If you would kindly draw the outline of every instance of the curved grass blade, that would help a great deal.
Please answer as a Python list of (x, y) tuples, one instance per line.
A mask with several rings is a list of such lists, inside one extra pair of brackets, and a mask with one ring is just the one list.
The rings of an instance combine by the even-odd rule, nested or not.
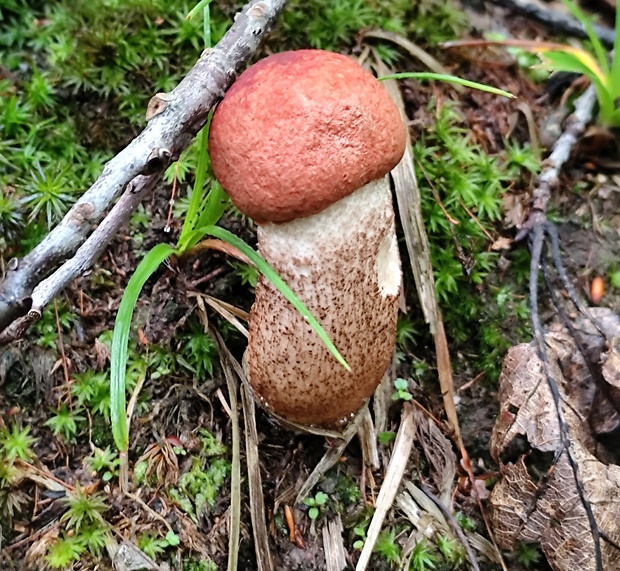
[[(608, 61), (607, 52), (602, 44), (593, 28), (591, 20), (579, 7), (576, 3), (569, 0), (562, 0), (562, 2), (576, 19), (581, 23), (585, 30), (601, 69), (605, 75), (609, 75), (610, 71)], [(618, 32), (616, 28), (616, 34)]]
[[(243, 253), (257, 268), (293, 306), (314, 330), (330, 352), (345, 369), (350, 372), (351, 368), (330, 339), (327, 333), (307, 308), (278, 274), (258, 253), (241, 239), (225, 229), (215, 226), (204, 226), (195, 231), (199, 236), (198, 241), (205, 235), (209, 235), (219, 239), (233, 246)], [(196, 238), (192, 236), (190, 241)]]
[(208, 117), (207, 123), (199, 133), (197, 140), (199, 147), (199, 155), (194, 184), (189, 206), (177, 244), (177, 248), (182, 252), (188, 249), (188, 236), (196, 227), (200, 212), (201, 205), (205, 197), (205, 187), (206, 174), (208, 163), (208, 153), (207, 149), (209, 128), (212, 115), (212, 110)]
[[(230, 202), (228, 195), (217, 181), (213, 181), (211, 188), (204, 202), (195, 227), (198, 228), (215, 225), (219, 221)], [(188, 242), (189, 249), (197, 243), (192, 240)]]
[(190, 20), (197, 16), (203, 9), (208, 7), (212, 0), (200, 0), (190, 11), (186, 16), (186, 20)]
[(616, 9), (614, 46), (610, 75), (610, 89), (612, 92), (614, 99), (620, 96), (620, 9)]
[(117, 315), (113, 335), (111, 353), (111, 378), (110, 411), (113, 436), (119, 451), (127, 451), (128, 445), (128, 430), (126, 412), (125, 378), (128, 353), (128, 343), (132, 318), (136, 303), (144, 284), (166, 258), (176, 251), (169, 244), (159, 244), (146, 254), (129, 281), (122, 298)]
[(437, 80), (460, 85), (497, 95), (500, 95), (509, 98), (514, 98), (515, 96), (509, 92), (490, 86), (451, 75), (433, 73), (431, 72), (405, 72), (401, 73), (397, 73), (384, 76), (377, 78), (381, 81), (393, 79), (409, 79), (432, 80)]

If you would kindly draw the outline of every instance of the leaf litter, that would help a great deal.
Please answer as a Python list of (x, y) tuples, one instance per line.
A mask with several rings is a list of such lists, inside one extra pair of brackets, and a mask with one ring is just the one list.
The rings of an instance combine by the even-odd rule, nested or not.
[(554, 377), (557, 380), (573, 456), (577, 464), (578, 482), (561, 442), (560, 424), (541, 360), (534, 344), (521, 344), (510, 349), (504, 361), (499, 390), (500, 412), (491, 439), (491, 453), (500, 466), (501, 479), (494, 487), (490, 497), (491, 517), (497, 540), (503, 548), (512, 549), (519, 542), (539, 542), (551, 566), (557, 571), (568, 571), (577, 568), (587, 571), (595, 568), (594, 539), (582, 501), (582, 493), (590, 503), (603, 540), (601, 545), (604, 569), (616, 569), (620, 564), (620, 517), (620, 467), (611, 462), (617, 461), (619, 449), (611, 436), (616, 435), (620, 425), (619, 411), (620, 359), (618, 344), (620, 337), (620, 318), (608, 308), (591, 309), (592, 319), (581, 315), (573, 324), (575, 336), (564, 325), (555, 324), (544, 337)]

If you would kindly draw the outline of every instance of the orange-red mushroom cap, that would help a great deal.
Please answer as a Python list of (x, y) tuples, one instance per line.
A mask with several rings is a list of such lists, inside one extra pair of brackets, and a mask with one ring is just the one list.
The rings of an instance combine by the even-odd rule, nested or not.
[(383, 177), (398, 163), (405, 151), (406, 129), (396, 106), (383, 86), (370, 73), (346, 56), (319, 50), (302, 50), (281, 53), (265, 58), (246, 70), (231, 87), (214, 114), (210, 132), (210, 154), (215, 175), (240, 211), (259, 222), (283, 222), (317, 213), (371, 181)]

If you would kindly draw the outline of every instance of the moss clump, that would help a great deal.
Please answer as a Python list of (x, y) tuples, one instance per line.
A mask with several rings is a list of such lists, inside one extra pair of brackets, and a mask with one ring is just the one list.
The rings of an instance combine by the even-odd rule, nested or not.
[[(452, 339), (472, 353), (477, 364), (487, 372), (487, 379), (498, 379), (502, 356), (512, 343), (528, 334), (528, 309), (524, 297), (515, 297), (513, 284), (498, 280), (500, 253), (491, 249), (490, 233), (503, 216), (502, 196), (510, 181), (517, 179), (523, 166), (514, 160), (515, 146), (492, 157), (480, 146), (472, 142), (472, 134), (463, 126), (455, 104), (446, 104), (437, 112), (434, 123), (418, 135), (414, 148), (414, 155), (418, 164), (418, 179), (423, 200), (423, 213), (428, 233), (436, 283), (436, 290), (446, 323), (446, 330)], [(410, 332), (424, 329), (413, 322), (401, 322), (400, 336), (406, 338), (416, 336)], [(515, 265), (527, 267), (527, 258), (517, 253), (513, 256)], [(527, 274), (512, 271), (511, 276)]]
[(380, 29), (410, 37), (432, 46), (457, 36), (464, 26), (464, 17), (451, 2), (441, 2), (436, 0), (336, 0), (293, 0), (288, 3), (280, 23), (273, 34), (278, 45), (285, 44), (287, 49), (294, 49), (311, 47), (336, 51), (354, 42), (359, 31), (366, 29)]

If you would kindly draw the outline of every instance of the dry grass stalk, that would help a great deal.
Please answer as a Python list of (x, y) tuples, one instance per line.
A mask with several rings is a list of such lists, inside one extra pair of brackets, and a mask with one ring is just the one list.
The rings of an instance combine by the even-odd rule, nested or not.
[(391, 508), (406, 469), (413, 444), (413, 440), (415, 433), (415, 421), (414, 408), (408, 403), (404, 403), (403, 408), (401, 422), (383, 484), (378, 496), (376, 510), (367, 532), (367, 537), (356, 567), (356, 571), (364, 571), (367, 567), (382, 526), (385, 517)]
[(322, 530), (323, 543), (326, 562), (327, 571), (343, 571), (346, 566), (346, 554), (342, 537), (343, 527), (341, 517), (337, 514), (334, 519), (329, 520), (324, 526)]
[(377, 445), (376, 434), (374, 427), (373, 420), (370, 414), (368, 407), (364, 407), (361, 413), (361, 424), (358, 433), (364, 462), (365, 466), (369, 466), (373, 470), (378, 470), (380, 467)]
[(231, 362), (232, 356), (228, 350), (222, 338), (217, 331), (211, 330), (212, 335), (216, 341), (222, 359), (220, 359), (226, 380), (229, 394), (232, 431), (232, 458), (231, 481), (231, 499), (229, 529), (228, 562), (228, 571), (236, 571), (238, 564), (238, 560), (240, 536), (241, 506), (241, 494), (240, 455), (240, 432), (237, 397), (238, 386)]
[[(399, 215), (416, 284), (417, 291), (425, 318), (428, 323), (435, 342), (438, 374), (446, 413), (455, 440), (464, 455), (466, 455), (462, 441), (454, 401), (454, 390), (449, 352), (441, 315), (435, 293), (434, 279), (430, 257), (430, 249), (421, 211), (421, 198), (416, 178), (410, 141), (409, 140), (403, 158), (391, 173), (394, 180)], [(388, 80), (383, 83), (400, 109), (403, 120), (407, 121), (404, 102), (396, 81)], [(392, 71), (375, 55), (375, 66), (380, 76), (387, 75)]]
[(274, 571), (274, 566), (269, 548), (268, 532), (266, 525), (265, 503), (263, 493), (258, 448), (258, 437), (256, 424), (254, 399), (247, 389), (247, 382), (242, 378), (241, 393), (245, 424), (246, 459), (247, 465), (251, 517), (258, 571)]

